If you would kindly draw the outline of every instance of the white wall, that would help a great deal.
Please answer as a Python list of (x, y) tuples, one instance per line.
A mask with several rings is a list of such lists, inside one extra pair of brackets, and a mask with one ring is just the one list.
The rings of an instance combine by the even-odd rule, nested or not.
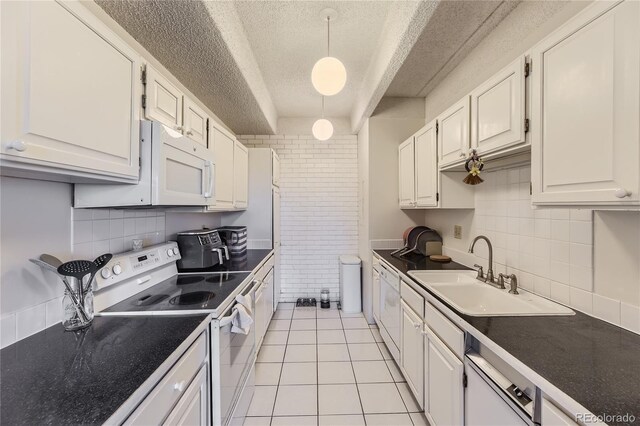
[(55, 255), (63, 261), (75, 259), (92, 259), (105, 252), (118, 253), (130, 250), (133, 238), (142, 238), (145, 245), (156, 244), (174, 238), (177, 231), (206, 227), (217, 227), (220, 223), (220, 213), (166, 213), (161, 209), (72, 209), (73, 193), (71, 184), (6, 177), (0, 178), (0, 347), (4, 347), (61, 321), (63, 285), (55, 275), (29, 262), (28, 258), (37, 258), (44, 253)]
[(372, 313), (371, 248), (385, 248), (389, 243), (394, 246), (400, 243), (403, 231), (407, 228), (423, 222), (423, 214), (418, 211), (405, 211), (398, 208), (399, 185), (398, 174), (398, 146), (424, 125), (424, 101), (418, 98), (399, 98), (389, 97), (382, 100), (372, 116), (366, 120), (358, 135), (358, 168), (361, 192), (360, 218), (358, 243), (359, 255), (362, 260), (363, 311), (369, 322), (373, 321)]
[[(338, 256), (344, 254), (357, 255), (358, 215), (358, 199), (357, 138), (353, 135), (336, 135), (330, 140), (321, 142), (308, 135), (281, 134), (268, 136), (252, 135), (239, 136), (240, 141), (248, 147), (270, 147), (279, 154), (281, 162), (281, 301), (294, 301), (299, 297), (320, 297), (321, 289), (330, 289), (332, 300), (338, 300), (339, 282)], [(285, 132), (296, 128), (282, 128)]]

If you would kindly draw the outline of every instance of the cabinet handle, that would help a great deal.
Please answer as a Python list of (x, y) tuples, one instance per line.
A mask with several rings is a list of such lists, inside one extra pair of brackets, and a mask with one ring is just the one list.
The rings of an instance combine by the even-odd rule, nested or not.
[(193, 135), (193, 131), (189, 130), (185, 133), (190, 136)]
[(180, 381), (182, 382), (175, 383), (173, 388), (175, 388), (173, 389), (179, 392), (181, 392), (184, 390), (185, 382), (186, 381)]
[(8, 143), (5, 146), (6, 150), (13, 150), (21, 152), (25, 151), (27, 148), (27, 144), (24, 142), (20, 140), (16, 140)]
[(174, 130), (181, 131), (183, 130), (183, 126), (178, 125), (174, 128), (176, 129)]
[(421, 328), (422, 324), (418, 323), (415, 323), (413, 324), (415, 329), (418, 330)]
[(619, 188), (615, 190), (614, 195), (618, 198), (625, 198), (630, 196), (631, 194), (631, 192), (623, 188)]

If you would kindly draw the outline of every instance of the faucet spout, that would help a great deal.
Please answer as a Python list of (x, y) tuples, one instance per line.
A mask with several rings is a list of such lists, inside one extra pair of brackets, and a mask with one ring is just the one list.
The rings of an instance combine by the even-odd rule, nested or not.
[(493, 250), (492, 245), (490, 241), (487, 236), (482, 235), (478, 235), (480, 236), (476, 236), (470, 245), (469, 249), (469, 253), (474, 253), (474, 249), (475, 245), (478, 240), (484, 240), (487, 244), (489, 252), (489, 263), (485, 281), (486, 282), (494, 283), (495, 281), (493, 269)]

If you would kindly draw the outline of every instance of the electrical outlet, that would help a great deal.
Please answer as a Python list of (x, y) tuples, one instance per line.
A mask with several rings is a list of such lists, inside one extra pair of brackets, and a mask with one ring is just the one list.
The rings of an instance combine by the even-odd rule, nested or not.
[(461, 239), (462, 237), (462, 226), (458, 225), (454, 225), (454, 238), (457, 239)]

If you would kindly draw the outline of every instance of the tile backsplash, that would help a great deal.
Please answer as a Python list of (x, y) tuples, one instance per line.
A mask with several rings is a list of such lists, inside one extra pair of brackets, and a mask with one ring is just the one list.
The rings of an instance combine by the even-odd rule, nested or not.
[[(535, 209), (531, 207), (530, 183), (530, 167), (522, 166), (509, 169), (483, 173), (484, 183), (476, 187), (472, 235), (485, 235), (491, 240), (493, 247), (494, 273), (516, 273), (520, 286), (531, 291), (640, 334), (640, 307), (596, 293), (594, 283), (594, 214), (593, 210), (560, 208), (546, 209)], [(475, 256), (449, 247), (445, 251), (468, 265), (478, 263), (488, 270), (488, 247), (484, 241), (478, 241), (475, 247)], [(439, 222), (441, 229), (452, 228), (453, 224), (446, 221)], [(427, 226), (431, 223), (427, 212)], [(453, 242), (445, 240), (445, 247)]]
[(131, 250), (133, 239), (142, 239), (144, 246), (166, 242), (165, 221), (165, 212), (157, 209), (131, 210), (111, 209), (73, 209), (73, 250), (74, 256), (92, 259), (103, 253), (109, 252), (115, 254)]

